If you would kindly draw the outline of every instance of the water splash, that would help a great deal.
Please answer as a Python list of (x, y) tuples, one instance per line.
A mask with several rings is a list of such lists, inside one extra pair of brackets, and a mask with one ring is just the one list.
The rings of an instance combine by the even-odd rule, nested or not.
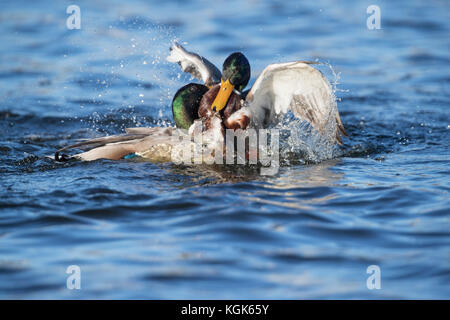
[(281, 163), (288, 165), (299, 162), (306, 163), (317, 163), (340, 156), (340, 148), (336, 144), (336, 133), (337, 129), (336, 118), (338, 112), (337, 103), (339, 100), (336, 96), (336, 92), (347, 92), (337, 88), (340, 78), (340, 73), (337, 73), (330, 63), (326, 62), (318, 62), (322, 65), (326, 66), (331, 74), (332, 80), (330, 83), (332, 93), (329, 103), (330, 107), (329, 112), (326, 116), (325, 124), (320, 133), (306, 121), (297, 119), (290, 111), (276, 127), (280, 130), (284, 131), (284, 135), (285, 139), (281, 139), (282, 143), (280, 146)]

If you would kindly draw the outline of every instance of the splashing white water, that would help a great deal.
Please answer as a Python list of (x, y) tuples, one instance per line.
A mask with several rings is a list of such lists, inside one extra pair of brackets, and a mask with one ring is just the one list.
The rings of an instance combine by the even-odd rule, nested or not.
[(297, 119), (290, 111), (284, 118), (277, 128), (285, 133), (285, 139), (281, 139), (280, 152), (282, 163), (288, 165), (293, 161), (310, 162), (315, 163), (334, 158), (338, 155), (339, 147), (335, 143), (337, 127), (335, 119), (338, 112), (336, 92), (345, 92), (345, 90), (338, 89), (337, 86), (339, 83), (340, 76), (328, 62), (320, 62), (320, 65), (326, 66), (331, 74), (332, 80), (330, 84), (332, 91), (331, 98), (329, 102), (330, 106), (328, 115), (326, 117), (325, 125), (321, 133), (316, 130), (306, 121)]

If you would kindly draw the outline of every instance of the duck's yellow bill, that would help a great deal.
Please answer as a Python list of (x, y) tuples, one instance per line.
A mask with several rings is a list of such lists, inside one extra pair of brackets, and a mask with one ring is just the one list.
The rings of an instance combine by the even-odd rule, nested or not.
[(234, 89), (234, 85), (231, 84), (229, 80), (224, 81), (222, 79), (219, 91), (216, 97), (211, 106), (211, 109), (216, 112), (217, 112), (224, 108), (226, 105), (228, 101), (230, 96)]

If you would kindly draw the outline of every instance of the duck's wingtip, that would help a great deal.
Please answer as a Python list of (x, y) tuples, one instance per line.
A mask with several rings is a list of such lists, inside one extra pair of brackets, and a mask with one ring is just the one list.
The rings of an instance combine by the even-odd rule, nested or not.
[(178, 42), (174, 41), (172, 46), (170, 48), (170, 53), (166, 58), (167, 61), (170, 62), (177, 63), (183, 60), (183, 57), (184, 49)]
[(176, 40), (173, 40), (169, 50), (171, 51), (176, 50), (185, 50), (183, 46)]
[(175, 50), (173, 49), (179, 46), (179, 43), (175, 40), (173, 40), (171, 44), (169, 49), (170, 51)]

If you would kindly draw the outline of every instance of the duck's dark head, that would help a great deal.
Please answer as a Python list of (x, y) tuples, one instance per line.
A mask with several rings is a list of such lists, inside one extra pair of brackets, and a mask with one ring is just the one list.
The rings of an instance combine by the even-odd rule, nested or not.
[(241, 52), (237, 52), (231, 54), (225, 61), (223, 65), (221, 82), (219, 91), (216, 97), (211, 106), (211, 109), (216, 112), (219, 111), (225, 107), (231, 94), (235, 89), (240, 92), (246, 87), (250, 79), (250, 66), (249, 62), (245, 56)]
[(187, 129), (191, 126), (194, 120), (198, 118), (198, 111), (201, 100), (204, 94), (208, 91), (208, 87), (199, 84), (191, 83), (184, 86), (178, 90), (173, 99), (172, 104), (172, 108), (174, 120), (178, 128)]

